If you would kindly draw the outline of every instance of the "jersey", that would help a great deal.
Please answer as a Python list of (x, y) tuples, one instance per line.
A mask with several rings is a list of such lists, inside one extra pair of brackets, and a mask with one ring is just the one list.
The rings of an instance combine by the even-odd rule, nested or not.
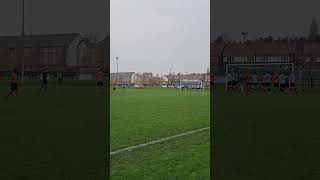
[(249, 83), (252, 83), (253, 79), (252, 75), (250, 74), (248, 75)]
[(58, 79), (62, 79), (62, 74), (60, 73), (58, 73), (57, 76)]
[(291, 73), (289, 79), (290, 83), (295, 83), (295, 76), (292, 72), (292, 75)]
[(43, 82), (47, 82), (47, 74), (48, 73), (44, 72), (42, 74), (42, 80)]
[(263, 82), (266, 83), (270, 83), (271, 81), (271, 74), (267, 73), (265, 74), (264, 74), (263, 78)]
[(98, 78), (97, 76), (98, 82), (103, 82), (104, 80), (104, 73), (101, 71), (98, 72)]
[(268, 75), (264, 74), (262, 76), (262, 82), (265, 83), (266, 83), (267, 76)]
[(17, 83), (17, 74), (16, 73), (12, 73), (11, 76), (11, 83)]
[(279, 83), (280, 79), (280, 78), (279, 74), (275, 73), (273, 76), (273, 82), (275, 83)]
[(227, 81), (230, 82), (233, 80), (233, 77), (231, 73), (228, 73), (227, 76)]
[(280, 77), (280, 84), (285, 84), (286, 82), (286, 76), (283, 74), (281, 74)]
[(287, 75), (285, 75), (285, 79), (286, 83), (289, 83), (289, 76)]
[(236, 73), (233, 73), (233, 79), (231, 80), (238, 82), (240, 81), (240, 75)]
[(247, 83), (249, 82), (249, 75), (247, 74), (246, 73), (243, 77), (243, 78), (246, 84)]
[(252, 82), (255, 83), (259, 82), (258, 81), (257, 75), (255, 74), (253, 74), (252, 78)]
[(243, 83), (245, 80), (245, 75), (244, 75), (240, 73), (239, 75), (238, 73), (238, 80), (236, 81), (240, 81), (238, 82)]

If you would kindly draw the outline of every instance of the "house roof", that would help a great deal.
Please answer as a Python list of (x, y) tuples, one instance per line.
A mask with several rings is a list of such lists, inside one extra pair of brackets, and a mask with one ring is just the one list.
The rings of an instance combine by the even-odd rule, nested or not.
[(153, 76), (153, 73), (143, 73), (140, 75), (147, 76)]
[[(247, 43), (231, 43), (227, 44), (225, 49), (224, 52), (224, 56), (230, 56), (241, 57), (258, 55), (259, 56), (281, 56), (285, 55), (286, 56), (292, 54), (296, 54), (297, 43), (296, 42), (284, 41), (267, 41), (260, 40), (256, 41)], [(214, 57), (219, 56), (223, 48), (223, 45), (212, 44), (211, 49), (211, 56)]]
[(314, 56), (319, 56), (320, 54), (320, 43), (314, 42), (308, 42), (304, 44), (304, 53), (305, 55)]
[[(74, 39), (80, 35), (79, 33), (68, 33), (64, 34), (55, 34), (35, 35), (28, 35), (24, 36), (24, 47), (39, 47), (37, 46), (44, 47), (61, 47), (68, 46)], [(0, 36), (0, 47), (4, 48), (8, 48), (12, 47), (13, 48), (18, 47), (21, 42), (21, 36)]]
[(108, 35), (107, 37), (106, 37), (102, 40), (96, 43), (95, 46), (95, 47), (102, 48), (106, 48), (107, 46), (105, 45), (108, 45), (110, 39)]
[(165, 77), (169, 79), (180, 80), (203, 80), (206, 76), (208, 74), (204, 74), (194, 73), (192, 74), (183, 74), (169, 75), (165, 75)]
[(268, 55), (279, 56), (284, 55), (295, 54), (296, 52), (296, 43), (294, 42), (275, 41), (271, 42), (265, 42), (257, 41), (254, 46), (256, 55)]

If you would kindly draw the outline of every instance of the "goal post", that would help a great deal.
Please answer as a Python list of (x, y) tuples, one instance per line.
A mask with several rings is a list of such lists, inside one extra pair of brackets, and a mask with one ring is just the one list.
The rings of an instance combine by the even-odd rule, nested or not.
[(297, 72), (298, 73), (297, 84), (298, 85), (303, 89), (320, 89), (320, 69), (302, 69)]
[[(225, 89), (227, 92), (228, 88), (228, 82), (232, 81), (228, 78), (228, 74), (231, 73), (241, 74), (250, 73), (258, 73), (256, 74), (260, 77), (263, 76), (261, 75), (267, 72), (272, 73), (276, 72), (281, 73), (283, 72), (288, 74), (295, 73), (295, 68), (294, 63), (242, 63), (244, 64), (239, 63), (236, 63), (232, 64), (226, 64), (225, 79)], [(262, 83), (259, 77), (258, 84)]]

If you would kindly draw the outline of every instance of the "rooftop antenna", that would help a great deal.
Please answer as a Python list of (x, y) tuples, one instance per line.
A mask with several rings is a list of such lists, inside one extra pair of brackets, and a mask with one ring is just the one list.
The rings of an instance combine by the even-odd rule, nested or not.
[(248, 32), (243, 32), (241, 33), (243, 37), (243, 42), (247, 41), (246, 40), (246, 36), (248, 35)]

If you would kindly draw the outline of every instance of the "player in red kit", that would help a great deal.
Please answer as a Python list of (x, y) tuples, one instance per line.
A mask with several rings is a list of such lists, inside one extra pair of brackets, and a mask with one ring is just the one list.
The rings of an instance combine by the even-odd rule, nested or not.
[(216, 77), (214, 73), (211, 73), (211, 77), (210, 78), (211, 82), (211, 86), (214, 87), (216, 79)]
[(17, 75), (17, 71), (15, 68), (12, 72), (11, 77), (11, 86), (10, 90), (7, 94), (6, 97), (8, 97), (14, 94), (17, 95), (18, 91), (18, 86)]
[(96, 86), (97, 84), (97, 89), (98, 93), (103, 93), (104, 85), (104, 73), (101, 68), (98, 72), (97, 77), (97, 82)]

